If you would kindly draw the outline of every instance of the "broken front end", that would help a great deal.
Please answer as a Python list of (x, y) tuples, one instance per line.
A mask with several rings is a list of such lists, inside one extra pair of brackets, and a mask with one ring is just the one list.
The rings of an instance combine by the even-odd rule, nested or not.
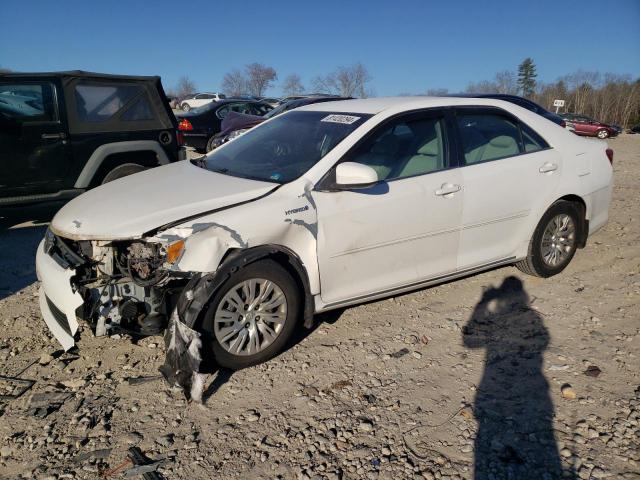
[(46, 323), (65, 349), (74, 345), (74, 336), (78, 329), (77, 319), (85, 320), (97, 336), (118, 333), (126, 333), (140, 336), (157, 334), (167, 327), (169, 315), (180, 293), (190, 278), (190, 273), (174, 271), (170, 268), (180, 257), (184, 248), (184, 241), (180, 240), (173, 243), (156, 243), (139, 240), (121, 241), (98, 241), (88, 240), (76, 241), (61, 237), (48, 230), (38, 249), (36, 263), (39, 278), (42, 283), (40, 291), (40, 305)]

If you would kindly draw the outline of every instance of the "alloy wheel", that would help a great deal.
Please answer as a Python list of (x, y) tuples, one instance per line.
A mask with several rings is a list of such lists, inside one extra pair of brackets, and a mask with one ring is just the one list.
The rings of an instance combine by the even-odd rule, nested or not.
[(234, 355), (245, 356), (254, 355), (262, 351), (274, 342), (283, 329), (287, 316), (287, 301), (283, 291), (279, 286), (270, 280), (256, 278), (243, 281), (230, 289), (219, 302), (214, 318), (214, 334), (219, 344), (228, 352)]
[(541, 251), (543, 260), (549, 267), (555, 267), (564, 263), (571, 255), (576, 243), (576, 230), (574, 221), (571, 216), (564, 214), (560, 214), (553, 217), (547, 225), (542, 236), (541, 247)]

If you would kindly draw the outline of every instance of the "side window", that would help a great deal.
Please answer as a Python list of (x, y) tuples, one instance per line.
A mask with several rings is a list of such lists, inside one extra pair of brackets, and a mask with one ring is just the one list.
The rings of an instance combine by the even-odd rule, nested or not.
[(458, 125), (461, 138), (465, 161), (467, 165), (518, 155), (522, 152), (520, 136), (518, 125), (508, 118), (500, 115), (487, 113), (488, 114), (462, 114), (457, 116)]
[[(123, 120), (141, 120), (151, 118), (151, 108), (143, 87), (138, 85), (125, 84), (79, 83), (75, 88), (76, 108), (78, 120), (88, 122), (109, 122), (113, 117), (122, 112), (125, 105), (128, 109), (123, 116)], [(129, 107), (133, 107), (133, 111), (129, 114)]]
[(253, 104), (251, 110), (251, 114), (256, 115), (262, 116), (264, 115), (272, 109), (268, 105), (258, 104)]
[(226, 105), (220, 108), (216, 111), (216, 114), (219, 119), (223, 119), (226, 117), (230, 110), (230, 108), (229, 104)]
[(544, 139), (529, 127), (521, 123), (520, 125), (521, 129), (525, 152), (530, 153), (538, 151), (549, 147), (549, 146)]
[(37, 84), (31, 83), (25, 83), (23, 84), (0, 84), (0, 115), (21, 123), (34, 122), (42, 122), (57, 121), (54, 92), (55, 92), (53, 85), (46, 83)]
[(425, 174), (443, 169), (447, 166), (444, 136), (444, 123), (442, 117), (427, 117), (399, 120), (385, 127), (359, 147), (349, 157), (349, 161), (361, 163), (372, 167), (378, 174), (379, 180), (391, 180)]

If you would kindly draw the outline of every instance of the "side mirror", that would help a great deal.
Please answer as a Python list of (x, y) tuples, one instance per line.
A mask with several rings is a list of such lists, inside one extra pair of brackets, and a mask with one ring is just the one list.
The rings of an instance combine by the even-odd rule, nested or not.
[(371, 167), (366, 165), (354, 162), (345, 162), (339, 164), (336, 169), (336, 184), (338, 187), (353, 188), (367, 188), (377, 183), (379, 180), (377, 172)]

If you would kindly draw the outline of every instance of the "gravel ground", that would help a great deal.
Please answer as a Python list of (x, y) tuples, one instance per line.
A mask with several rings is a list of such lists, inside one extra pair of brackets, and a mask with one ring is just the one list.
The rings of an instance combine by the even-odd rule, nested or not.
[[(128, 446), (137, 445), (150, 459), (163, 460), (158, 469), (164, 478), (319, 479), (402, 478), (453, 479), (593, 478), (640, 479), (640, 307), (640, 135), (624, 135), (608, 142), (615, 150), (616, 183), (609, 224), (591, 240), (561, 275), (545, 280), (525, 276), (510, 266), (448, 284), (320, 316), (313, 332), (304, 332), (286, 352), (266, 364), (233, 373), (222, 371), (208, 376), (204, 405), (186, 403), (181, 393), (170, 390), (156, 376), (164, 357), (161, 337), (149, 337), (135, 344), (128, 338), (95, 338), (84, 328), (77, 351), (63, 354), (47, 332), (39, 314), (33, 254), (44, 227), (27, 224), (0, 231), (0, 374), (36, 381), (21, 398), (0, 400), (0, 478), (74, 479), (119, 478), (132, 466), (125, 461)], [(15, 392), (18, 384), (0, 379), (0, 395)]]

